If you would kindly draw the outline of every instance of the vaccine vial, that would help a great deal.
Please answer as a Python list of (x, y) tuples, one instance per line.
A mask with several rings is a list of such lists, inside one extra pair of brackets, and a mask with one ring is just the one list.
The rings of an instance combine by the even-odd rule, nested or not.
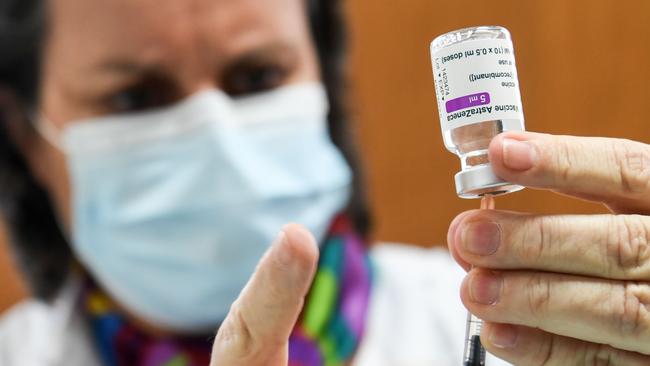
[(454, 31), (438, 36), (431, 44), (431, 54), (438, 108), (445, 147), (461, 159), (461, 170), (455, 176), (457, 194), (462, 198), (478, 198), (488, 195), (499, 195), (517, 191), (524, 188), (498, 178), (493, 171), (488, 158), (488, 147), (494, 136), (506, 131), (525, 131), (524, 118), (512, 40), (507, 29), (497, 26), (482, 26)]

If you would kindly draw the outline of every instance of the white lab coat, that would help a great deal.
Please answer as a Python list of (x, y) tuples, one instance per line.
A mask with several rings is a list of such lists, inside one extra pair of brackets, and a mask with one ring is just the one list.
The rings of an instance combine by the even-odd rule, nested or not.
[[(400, 245), (385, 244), (372, 248), (371, 255), (376, 267), (374, 287), (372, 291), (368, 323), (365, 336), (355, 360), (353, 366), (461, 366), (466, 313), (460, 301), (458, 291), (464, 273), (452, 260), (446, 251), (439, 249), (423, 249)], [(7, 312), (0, 321), (0, 366), (100, 366), (92, 344), (92, 339), (76, 307), (80, 281), (71, 280), (55, 302), (50, 305), (34, 300), (25, 301)], [(509, 364), (488, 355), (487, 366), (500, 366)]]

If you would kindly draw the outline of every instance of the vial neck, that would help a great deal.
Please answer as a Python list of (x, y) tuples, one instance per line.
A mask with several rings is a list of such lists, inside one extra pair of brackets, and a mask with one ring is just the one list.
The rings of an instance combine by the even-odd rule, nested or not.
[(489, 164), (490, 162), (488, 156), (488, 149), (483, 149), (481, 150), (476, 150), (460, 156), (462, 170), (464, 170), (481, 165)]

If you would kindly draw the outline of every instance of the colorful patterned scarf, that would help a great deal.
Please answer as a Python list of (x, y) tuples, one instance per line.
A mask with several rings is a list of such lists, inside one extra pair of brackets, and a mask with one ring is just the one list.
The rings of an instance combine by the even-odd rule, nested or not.
[[(321, 249), (318, 269), (311, 289), (306, 299), (303, 311), (289, 341), (289, 366), (337, 366), (349, 363), (359, 345), (364, 331), (371, 287), (371, 266), (365, 244), (355, 232), (349, 218), (340, 215), (333, 222), (328, 235)], [(101, 358), (106, 366), (208, 366), (214, 335), (202, 337), (174, 337), (158, 338), (147, 335), (125, 320), (102, 291), (89, 280), (82, 298)]]

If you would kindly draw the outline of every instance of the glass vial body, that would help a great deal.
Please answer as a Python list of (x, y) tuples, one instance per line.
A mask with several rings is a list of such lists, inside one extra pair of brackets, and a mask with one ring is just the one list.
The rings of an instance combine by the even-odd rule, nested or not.
[(493, 172), (488, 157), (488, 147), (493, 137), (505, 131), (525, 131), (525, 125), (513, 46), (510, 34), (505, 28), (497, 26), (483, 26), (453, 31), (437, 37), (431, 44), (431, 55), (439, 115), (445, 147), (461, 159), (461, 170), (455, 177), (457, 192), (461, 198), (479, 198), (487, 194), (496, 195), (514, 192), (524, 188), (499, 179)]

